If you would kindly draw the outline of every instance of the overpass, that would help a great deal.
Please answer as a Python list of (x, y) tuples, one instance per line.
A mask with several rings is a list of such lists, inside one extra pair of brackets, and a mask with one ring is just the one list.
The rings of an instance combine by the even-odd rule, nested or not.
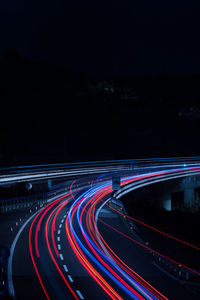
[[(10, 223), (13, 219), (22, 220), (19, 226), (13, 226), (13, 231), (1, 241), (9, 245), (11, 251), (8, 263), (8, 287), (9, 295), (18, 299), (34, 298), (49, 299), (95, 299), (106, 298), (119, 299), (187, 299), (197, 299), (195, 292), (198, 287), (199, 269), (193, 269), (182, 262), (176, 261), (155, 251), (142, 240), (137, 231), (136, 224), (128, 217), (120, 200), (123, 195), (141, 187), (180, 178), (194, 178), (200, 174), (200, 158), (167, 158), (169, 159), (115, 161), (111, 162), (98, 162), (76, 166), (56, 165), (31, 166), (2, 170), (0, 180), (2, 186), (20, 182), (47, 182), (54, 179), (62, 178), (56, 193), (53, 188), (51, 194), (47, 195), (45, 201), (33, 209), (27, 206), (22, 209), (14, 209), (9, 211), (5, 223), (1, 222), (10, 232)], [(117, 175), (120, 179), (120, 186), (113, 192), (113, 179)], [(179, 243), (192, 248), (192, 252), (200, 249), (181, 240), (176, 238)], [(33, 198), (31, 205), (35, 204)]]

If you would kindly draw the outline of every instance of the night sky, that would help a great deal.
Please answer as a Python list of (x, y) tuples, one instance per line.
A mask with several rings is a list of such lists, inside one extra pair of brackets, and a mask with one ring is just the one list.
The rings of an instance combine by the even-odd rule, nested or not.
[(1, 32), (0, 53), (7, 49), (16, 49), (22, 58), (52, 62), (70, 67), (74, 70), (82, 71), (93, 75), (143, 75), (172, 74), (187, 74), (200, 72), (200, 47), (199, 36), (200, 20), (199, 16), (200, 10), (200, 1), (152, 1), (142, 0), (138, 1), (128, 0), (115, 1), (107, 0), (95, 1), (33, 0), (0, 1), (0, 24)]
[[(200, 21), (200, 1), (148, 1), (118, 0), (114, 1), (104, 0), (98, 1), (30, 0), (0, 1), (0, 99), (1, 105), (0, 132), (0, 165), (79, 161), (152, 157), (199, 155), (200, 97), (200, 41), (199, 37)], [(115, 92), (110, 93), (98, 87), (100, 82), (109, 77), (114, 78)], [(126, 84), (129, 88), (125, 91), (126, 101), (123, 89)], [(116, 150), (116, 140), (118, 145)]]

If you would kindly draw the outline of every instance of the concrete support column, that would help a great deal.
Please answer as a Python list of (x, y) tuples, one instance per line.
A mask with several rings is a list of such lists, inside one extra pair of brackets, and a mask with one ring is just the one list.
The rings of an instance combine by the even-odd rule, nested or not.
[(165, 194), (162, 200), (162, 207), (168, 211), (171, 211), (172, 209), (171, 194)]
[(184, 190), (184, 207), (189, 209), (193, 207), (194, 206), (195, 198), (195, 189), (193, 188), (187, 188), (185, 189)]
[(51, 190), (52, 186), (52, 182), (49, 178), (48, 183), (48, 190)]

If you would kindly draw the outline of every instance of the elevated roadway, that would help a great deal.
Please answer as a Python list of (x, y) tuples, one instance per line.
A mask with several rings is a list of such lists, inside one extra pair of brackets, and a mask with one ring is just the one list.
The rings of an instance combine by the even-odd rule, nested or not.
[[(17, 299), (134, 299), (198, 299), (198, 295), (194, 291), (199, 287), (197, 283), (188, 284), (189, 276), (193, 273), (196, 277), (200, 276), (200, 271), (198, 267), (193, 269), (182, 262), (176, 261), (172, 258), (164, 257), (167, 262), (177, 267), (184, 266), (185, 278), (178, 279), (154, 262), (152, 254), (155, 250), (143, 242), (132, 226), (131, 231), (124, 220), (129, 217), (113, 206), (112, 172), (121, 174), (121, 189), (115, 193), (115, 202), (117, 202), (122, 194), (139, 187), (161, 181), (169, 180), (173, 178), (195, 175), (200, 173), (200, 165), (197, 160), (191, 161), (177, 161), (151, 162), (138, 165), (130, 163), (114, 166), (95, 167), (96, 179), (90, 179), (88, 172), (85, 182), (79, 178), (73, 180), (65, 193), (65, 191), (49, 199), (45, 206), (39, 208), (27, 217), (17, 233), (13, 238), (11, 246), (11, 253), (8, 265), (8, 288), (10, 296)], [(25, 180), (23, 173), (9, 174), (8, 178), (15, 176), (15, 180)], [(48, 173), (38, 170), (28, 174), (44, 177)], [(200, 248), (194, 246), (194, 251), (199, 252)], [(162, 253), (156, 253), (159, 257), (163, 258)], [(177, 238), (179, 243), (187, 243)], [(193, 246), (188, 243), (188, 248)]]

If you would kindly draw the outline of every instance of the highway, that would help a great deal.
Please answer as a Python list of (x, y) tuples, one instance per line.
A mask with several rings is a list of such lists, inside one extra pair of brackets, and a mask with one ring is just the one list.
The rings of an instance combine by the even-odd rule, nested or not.
[[(13, 241), (8, 269), (8, 285), (10, 294), (17, 299), (157, 299), (198, 299), (197, 295), (191, 291), (188, 285), (170, 275), (153, 261), (152, 256), (154, 250), (144, 243), (136, 231), (128, 226), (126, 221), (129, 217), (114, 205), (112, 194), (112, 176), (109, 172), (106, 177), (97, 175), (95, 181), (86, 176), (84, 182), (80, 178), (73, 181), (65, 192), (50, 199), (46, 205), (41, 207), (30, 216), (19, 230)], [(132, 185), (136, 187), (187, 175), (200, 173), (200, 165), (174, 165), (170, 167), (169, 164), (146, 169), (142, 168), (136, 172), (123, 171), (121, 179), (121, 186), (126, 187)], [(165, 257), (171, 263), (184, 266), (185, 270), (199, 276), (199, 271), (186, 266), (183, 262), (175, 261), (171, 258)], [(186, 242), (176, 239), (181, 244)], [(162, 253), (155, 254), (163, 257)], [(197, 247), (193, 251), (200, 251)], [(189, 243), (187, 247), (193, 247)], [(170, 235), (168, 238), (173, 239)]]

